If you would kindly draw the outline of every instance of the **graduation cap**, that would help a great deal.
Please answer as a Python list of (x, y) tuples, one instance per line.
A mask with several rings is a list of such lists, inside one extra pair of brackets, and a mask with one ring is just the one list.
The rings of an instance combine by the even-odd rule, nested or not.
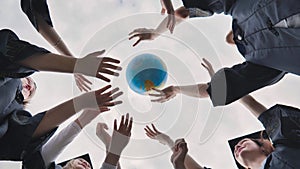
[(91, 167), (91, 169), (93, 169), (93, 168), (89, 154), (88, 153), (77, 157), (72, 158), (66, 161), (62, 162), (57, 165), (59, 165), (63, 167), (64, 166), (70, 161), (74, 159), (82, 158), (83, 159), (87, 161), (87, 163), (88, 161)]
[(246, 135), (236, 138), (232, 139), (228, 141), (232, 154), (235, 160), (236, 164), (238, 168), (239, 169), (246, 169), (241, 165), (239, 164), (237, 160), (236, 160), (234, 155), (235, 145), (239, 143), (238, 142), (246, 138), (255, 139), (259, 139), (261, 138), (261, 134), (262, 132), (262, 136), (265, 140), (266, 139), (270, 140), (268, 135), (267, 134), (265, 130), (261, 130), (263, 131), (260, 131)]

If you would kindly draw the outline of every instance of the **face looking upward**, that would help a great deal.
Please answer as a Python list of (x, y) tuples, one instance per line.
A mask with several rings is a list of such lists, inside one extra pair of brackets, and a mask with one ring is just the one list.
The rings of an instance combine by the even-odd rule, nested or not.
[(89, 163), (90, 162), (88, 162), (82, 158), (77, 158), (79, 159), (75, 159), (71, 161), (72, 165), (71, 163), (72, 169), (91, 169), (91, 167)]
[(35, 93), (36, 89), (36, 85), (33, 79), (29, 77), (25, 77), (27, 78), (23, 78), (21, 79), (22, 85), (22, 93), (25, 101), (27, 101), (32, 98)]
[(247, 161), (251, 161), (255, 160), (255, 158), (259, 156), (264, 155), (262, 150), (260, 146), (252, 140), (248, 138), (246, 138), (240, 141), (235, 145), (234, 154), (236, 160), (243, 166), (247, 166)]

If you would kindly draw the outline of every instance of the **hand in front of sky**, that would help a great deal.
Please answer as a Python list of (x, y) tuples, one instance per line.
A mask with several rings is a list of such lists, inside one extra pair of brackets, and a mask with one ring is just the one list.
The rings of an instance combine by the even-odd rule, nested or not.
[(207, 71), (209, 74), (211, 78), (215, 73), (215, 72), (212, 65), (209, 61), (204, 58), (202, 60), (203, 62), (201, 64)]
[(168, 145), (171, 149), (174, 145), (174, 141), (167, 135), (163, 133), (162, 133), (156, 129), (156, 128), (152, 123), (151, 125), (153, 129), (152, 130), (149, 126), (145, 126), (147, 127), (143, 129), (146, 131), (146, 135), (150, 138), (156, 140), (165, 145)]
[(132, 38), (138, 37), (138, 40), (133, 44), (133, 48), (134, 47), (140, 43), (141, 41), (148, 40), (154, 40), (158, 35), (155, 31), (155, 29), (139, 28), (138, 28), (134, 30), (130, 33), (129, 34), (129, 40), (134, 39)]
[(162, 7), (161, 13), (165, 13), (166, 10), (168, 14), (167, 23), (167, 29), (169, 29), (171, 34), (172, 32), (173, 34), (174, 27), (175, 29), (176, 22), (175, 13), (171, 0), (160, 0)]
[(130, 115), (127, 112), (126, 117), (123, 115), (120, 122), (119, 127), (118, 127), (117, 123), (117, 119), (114, 120), (114, 130), (112, 136), (109, 152), (110, 153), (120, 156), (125, 147), (128, 145), (131, 135), (131, 131), (133, 122), (133, 118), (128, 116)]
[(95, 91), (85, 93), (75, 98), (74, 99), (74, 104), (76, 111), (79, 111), (83, 109), (89, 109), (87, 108), (94, 109), (100, 109), (104, 107), (111, 107), (122, 103), (122, 101), (115, 101), (116, 99), (117, 98), (123, 94), (123, 92), (119, 91), (119, 88), (115, 88), (108, 91), (107, 90), (111, 88), (111, 85), (108, 85), (104, 87)]
[(78, 59), (74, 68), (74, 72), (76, 73), (80, 73), (98, 78), (107, 82), (110, 82), (111, 80), (105, 76), (103, 75), (119, 76), (119, 73), (116, 72), (122, 70), (122, 68), (114, 64), (119, 64), (120, 62), (119, 60), (108, 57), (98, 57), (101, 55), (106, 51), (104, 50), (101, 51), (91, 53), (86, 56), (82, 58)]
[(170, 86), (168, 87), (167, 87), (161, 90), (153, 88), (152, 90), (156, 91), (158, 93), (154, 94), (149, 94), (149, 96), (157, 97), (157, 99), (150, 100), (153, 102), (157, 102), (162, 103), (167, 101), (175, 97), (178, 92), (179, 94), (179, 88), (174, 86)]

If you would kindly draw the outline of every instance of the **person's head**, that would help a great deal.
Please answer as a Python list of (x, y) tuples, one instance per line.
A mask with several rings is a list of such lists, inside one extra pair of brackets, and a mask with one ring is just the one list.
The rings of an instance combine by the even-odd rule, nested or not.
[(85, 155), (78, 156), (74, 158), (72, 158), (69, 160), (62, 162), (57, 165), (59, 165), (63, 167), (63, 169), (93, 169), (93, 168), (89, 154), (83, 154)]
[(91, 167), (90, 163), (85, 160), (86, 159), (81, 158), (77, 158), (77, 159), (70, 160), (63, 168), (64, 169), (91, 169)]
[(30, 100), (34, 95), (37, 87), (36, 88), (36, 84), (33, 79), (29, 77), (26, 77), (21, 79), (22, 85), (22, 92), (24, 99), (23, 103), (25, 104), (29, 102)]
[(274, 148), (269, 140), (263, 137), (263, 132), (257, 132), (252, 134), (232, 140), (229, 141), (230, 147), (231, 145), (232, 152), (236, 161), (239, 165), (237, 166), (241, 169), (242, 168), (251, 168), (248, 166), (256, 162), (260, 162), (265, 159), (266, 159), (268, 155), (272, 153), (274, 150)]

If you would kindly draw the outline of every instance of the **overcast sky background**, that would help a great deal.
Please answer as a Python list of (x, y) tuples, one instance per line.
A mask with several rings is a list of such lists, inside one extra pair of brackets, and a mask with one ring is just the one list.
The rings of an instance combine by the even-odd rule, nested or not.
[[(106, 122), (111, 129), (114, 118), (119, 118), (123, 114), (129, 112), (134, 118), (134, 125), (132, 139), (125, 151), (121, 160), (122, 169), (155, 169), (160, 168), (167, 169), (172, 168), (170, 161), (171, 152), (167, 147), (147, 138), (144, 133), (143, 128), (146, 124), (154, 123), (161, 131), (166, 133), (174, 139), (184, 137), (188, 144), (190, 155), (202, 165), (214, 168), (235, 168), (234, 161), (227, 143), (228, 139), (261, 130), (262, 126), (247, 110), (238, 103), (223, 107), (213, 108), (209, 99), (197, 99), (179, 95), (174, 99), (164, 104), (150, 103), (150, 98), (133, 93), (128, 87), (125, 76), (126, 66), (132, 58), (138, 54), (148, 52), (156, 54), (167, 64), (169, 76), (165, 86), (172, 84), (179, 84), (183, 85), (209, 81), (209, 76), (201, 66), (201, 58), (204, 57), (211, 61), (216, 69), (226, 66), (230, 67), (236, 63), (244, 62), (242, 56), (237, 52), (236, 48), (225, 43), (225, 37), (231, 26), (231, 20), (229, 16), (218, 15), (208, 18), (191, 19), (176, 27), (173, 35), (168, 33), (152, 42), (147, 41), (134, 48), (130, 47), (135, 41), (127, 41), (127, 34), (135, 28), (142, 27), (155, 28), (164, 17), (160, 15), (160, 2), (151, 0), (105, 0), (101, 1), (93, 0), (80, 1), (52, 0), (48, 2), (54, 27), (76, 57), (82, 57), (92, 51), (106, 49), (105, 56), (110, 56), (121, 59), (123, 70), (119, 78), (112, 78), (112, 86), (119, 86), (124, 92), (122, 98), (123, 104), (100, 116), (91, 123), (58, 158), (57, 163), (88, 152), (91, 156), (94, 168), (99, 168), (104, 159), (103, 143), (95, 137), (95, 129), (97, 122)], [(34, 114), (49, 109), (64, 101), (80, 94), (71, 75), (41, 72), (32, 75), (38, 86), (37, 92), (27, 109)], [(18, 0), (0, 0), (0, 29), (7, 28), (12, 30), (22, 39), (47, 49), (52, 52), (56, 52), (36, 31), (22, 12)], [(255, 92), (251, 94), (268, 107), (278, 103), (300, 107), (299, 100), (299, 92), (300, 79), (293, 75), (288, 75), (278, 83)], [(20, 162), (0, 162), (0, 168), (7, 168), (11, 169), (20, 168)], [(90, 78), (93, 82), (93, 89), (97, 89), (107, 84), (101, 81)], [(180, 7), (182, 4), (180, 0), (174, 0), (174, 7)], [(62, 128), (75, 118), (75, 116), (62, 125)]]

